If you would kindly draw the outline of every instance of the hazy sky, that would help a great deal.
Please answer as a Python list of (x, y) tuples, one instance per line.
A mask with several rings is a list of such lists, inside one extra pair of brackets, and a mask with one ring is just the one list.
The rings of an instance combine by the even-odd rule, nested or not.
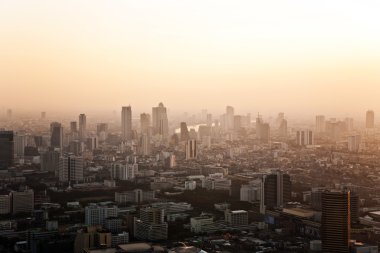
[(227, 104), (234, 105), (237, 111), (266, 113), (281, 111), (288, 113), (310, 114), (331, 112), (346, 115), (363, 113), (369, 108), (380, 111), (380, 1), (352, 0), (285, 0), (229, 1), (181, 0), (87, 1), (75, 0), (69, 1), (1, 0), (0, 8), (0, 109), (11, 108), (15, 110), (74, 110), (79, 112), (117, 110), (123, 105), (131, 104), (137, 110), (150, 111), (152, 106), (161, 101), (173, 110), (195, 111), (205, 108), (212, 110), (222, 110)]

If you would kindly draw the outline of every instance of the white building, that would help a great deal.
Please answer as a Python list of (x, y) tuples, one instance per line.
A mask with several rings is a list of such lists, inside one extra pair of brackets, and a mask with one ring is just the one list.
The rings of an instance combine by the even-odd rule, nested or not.
[(359, 135), (352, 135), (354, 136), (349, 136), (348, 139), (348, 150), (351, 152), (358, 152), (360, 147), (361, 141), (361, 136)]
[(242, 185), (240, 189), (240, 201), (253, 202), (260, 201), (261, 197), (261, 180), (257, 180), (259, 181), (254, 181), (247, 185)]
[(118, 207), (114, 205), (109, 205), (95, 204), (93, 203), (85, 207), (85, 224), (88, 225), (104, 225), (107, 218), (116, 217), (118, 216)]
[(117, 162), (118, 163), (113, 163), (111, 166), (111, 177), (112, 179), (125, 180), (133, 180), (138, 172), (138, 165), (137, 163), (133, 163), (133, 164)]
[(213, 217), (211, 216), (200, 216), (198, 217), (193, 217), (190, 219), (191, 231), (191, 232), (196, 233), (201, 233), (207, 230), (206, 228), (207, 228), (213, 224)]
[(195, 139), (191, 139), (187, 141), (186, 146), (186, 160), (196, 159), (197, 157), (197, 141)]
[(297, 145), (301, 146), (305, 146), (314, 145), (314, 135), (313, 131), (309, 130), (298, 130), (296, 133), (296, 141)]
[(59, 159), (59, 181), (63, 182), (74, 181), (83, 181), (83, 158), (69, 154), (70, 155), (65, 155)]
[(140, 219), (135, 218), (134, 223), (134, 234), (137, 239), (151, 241), (166, 240), (168, 236), (168, 224), (164, 220), (164, 210), (157, 208), (148, 207), (146, 208), (140, 209)]
[(196, 188), (196, 181), (194, 180), (190, 180), (192, 181), (185, 181), (185, 190), (195, 190)]
[(230, 224), (233, 225), (247, 225), (248, 223), (248, 212), (244, 210), (237, 210), (233, 211), (229, 210), (226, 210), (225, 213), (225, 221)]

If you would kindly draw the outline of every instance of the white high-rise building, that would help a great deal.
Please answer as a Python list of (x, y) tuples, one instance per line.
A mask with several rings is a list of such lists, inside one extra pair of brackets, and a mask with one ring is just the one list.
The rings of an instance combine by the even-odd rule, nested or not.
[(154, 133), (160, 135), (164, 137), (167, 137), (169, 133), (168, 124), (168, 120), (167, 111), (166, 107), (164, 107), (163, 103), (159, 103), (158, 107), (153, 107), (152, 110), (152, 121)]
[(257, 180), (259, 181), (255, 181), (251, 182), (247, 185), (242, 185), (240, 189), (240, 201), (252, 202), (259, 201), (260, 201), (261, 197), (261, 180)]
[(69, 154), (61, 157), (59, 161), (59, 179), (61, 182), (78, 181), (83, 181), (83, 158)]
[(313, 131), (309, 130), (300, 130), (296, 132), (296, 141), (297, 145), (302, 146), (314, 145), (314, 135)]
[(131, 164), (122, 162), (116, 162), (111, 165), (111, 175), (112, 179), (125, 180), (133, 180), (138, 172), (138, 164), (136, 163)]
[(167, 222), (164, 222), (164, 213), (165, 215), (164, 209), (155, 208), (148, 207), (140, 209), (140, 219), (135, 218), (134, 223), (134, 234), (137, 239), (144, 240), (153, 241), (162, 240), (166, 240), (168, 235), (168, 226)]
[(132, 111), (131, 106), (124, 106), (123, 108), (122, 106), (121, 119), (122, 138), (124, 140), (131, 140), (132, 138)]
[(361, 141), (361, 136), (359, 135), (353, 135), (348, 137), (348, 150), (351, 152), (358, 152), (360, 147)]
[(107, 205), (100, 205), (92, 203), (88, 206), (85, 207), (85, 224), (88, 225), (104, 225), (107, 218), (111, 218), (119, 216), (118, 215), (118, 207), (114, 205), (111, 206)]
[(196, 159), (197, 157), (197, 141), (195, 139), (191, 139), (187, 141), (186, 148), (186, 160)]
[(325, 132), (326, 128), (325, 116), (323, 115), (317, 115), (316, 118), (316, 131), (317, 133), (321, 133)]
[(80, 114), (79, 117), (79, 137), (82, 141), (83, 140), (86, 138), (86, 133), (87, 135), (86, 131), (87, 127), (86, 116), (85, 114)]

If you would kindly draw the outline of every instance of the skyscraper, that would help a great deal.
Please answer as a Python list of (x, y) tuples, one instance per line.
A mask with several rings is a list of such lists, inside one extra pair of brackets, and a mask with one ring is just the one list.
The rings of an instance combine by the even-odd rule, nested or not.
[(141, 133), (144, 134), (150, 134), (151, 118), (149, 114), (147, 113), (143, 113), (141, 114), (140, 115), (140, 123)]
[(83, 140), (86, 138), (86, 130), (87, 126), (86, 121), (86, 115), (84, 114), (80, 114), (79, 117), (79, 137), (82, 141)]
[(149, 156), (150, 154), (151, 147), (150, 146), (150, 135), (146, 133), (144, 133), (140, 136), (139, 145), (139, 154), (143, 156)]
[(131, 106), (124, 106), (122, 107), (121, 118), (122, 137), (123, 140), (131, 140), (132, 138), (132, 113)]
[(195, 139), (191, 139), (187, 141), (186, 148), (186, 160), (196, 159), (197, 157), (197, 141)]
[(282, 119), (279, 125), (279, 136), (282, 137), (286, 137), (287, 135), (287, 121), (286, 119)]
[(181, 122), (180, 125), (180, 136), (181, 141), (187, 141), (189, 137), (189, 133), (188, 128), (186, 122)]
[(13, 131), (0, 131), (0, 169), (6, 169), (9, 167), (13, 165), (14, 153), (14, 135)]
[(41, 112), (41, 119), (44, 120), (46, 119), (46, 112)]
[(369, 109), (366, 113), (366, 128), (374, 128), (375, 123), (374, 122), (374, 111), (370, 110)]
[(78, 131), (77, 128), (77, 122), (76, 121), (72, 121), (71, 123), (70, 121), (70, 132), (73, 133), (77, 132)]
[(262, 143), (269, 143), (270, 139), (270, 127), (268, 123), (264, 123), (260, 115), (259, 114), (256, 120), (256, 135), (258, 140)]
[(322, 215), (321, 230), (322, 248), (322, 252), (327, 253), (348, 253), (349, 251), (350, 234), (351, 224), (351, 206), (350, 202), (351, 198), (351, 193), (347, 190), (342, 192), (338, 192), (328, 191), (322, 192)]
[(263, 177), (261, 187), (262, 187), (261, 191), (261, 195), (262, 193), (260, 207), (262, 214), (266, 208), (277, 208), (285, 206), (287, 202), (291, 201), (291, 184), (290, 175), (286, 174), (281, 171), (277, 171)]
[(61, 182), (78, 181), (83, 181), (83, 159), (84, 158), (68, 154), (70, 155), (65, 155), (59, 159), (59, 179)]
[(158, 107), (153, 107), (152, 110), (152, 121), (154, 133), (160, 135), (164, 137), (167, 137), (169, 132), (168, 125), (168, 119), (166, 106), (165, 108), (162, 102), (160, 103), (159, 103)]
[(298, 146), (303, 146), (314, 145), (314, 136), (313, 131), (309, 130), (298, 130), (296, 133), (296, 142)]
[(234, 128), (234, 108), (231, 106), (227, 106), (226, 109), (226, 129), (229, 130), (233, 130)]
[(325, 116), (323, 115), (317, 115), (316, 118), (316, 131), (317, 133), (321, 133), (325, 132), (325, 124), (326, 126), (325, 120)]
[(24, 152), (25, 148), (27, 145), (27, 136), (21, 133), (17, 133), (14, 137), (14, 147), (15, 155), (20, 158), (23, 158), (24, 156)]
[(63, 148), (63, 128), (61, 124), (57, 122), (53, 122), (50, 126), (51, 138), (51, 147), (55, 148), (59, 148), (61, 152)]

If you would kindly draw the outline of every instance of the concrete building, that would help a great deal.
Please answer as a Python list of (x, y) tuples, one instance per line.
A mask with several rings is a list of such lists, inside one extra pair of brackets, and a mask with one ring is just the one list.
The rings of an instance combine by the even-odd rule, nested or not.
[(233, 210), (235, 211), (230, 210), (226, 210), (225, 213), (225, 221), (230, 224), (233, 225), (247, 225), (248, 223), (248, 212), (244, 210)]
[(102, 204), (97, 204), (91, 203), (91, 204), (85, 207), (85, 224), (88, 225), (100, 225), (104, 226), (107, 218), (114, 218), (118, 216), (118, 207), (114, 205)]
[(59, 179), (61, 182), (65, 182), (76, 181), (76, 182), (83, 181), (83, 158), (69, 154), (65, 154), (64, 156), (60, 158), (59, 163)]

